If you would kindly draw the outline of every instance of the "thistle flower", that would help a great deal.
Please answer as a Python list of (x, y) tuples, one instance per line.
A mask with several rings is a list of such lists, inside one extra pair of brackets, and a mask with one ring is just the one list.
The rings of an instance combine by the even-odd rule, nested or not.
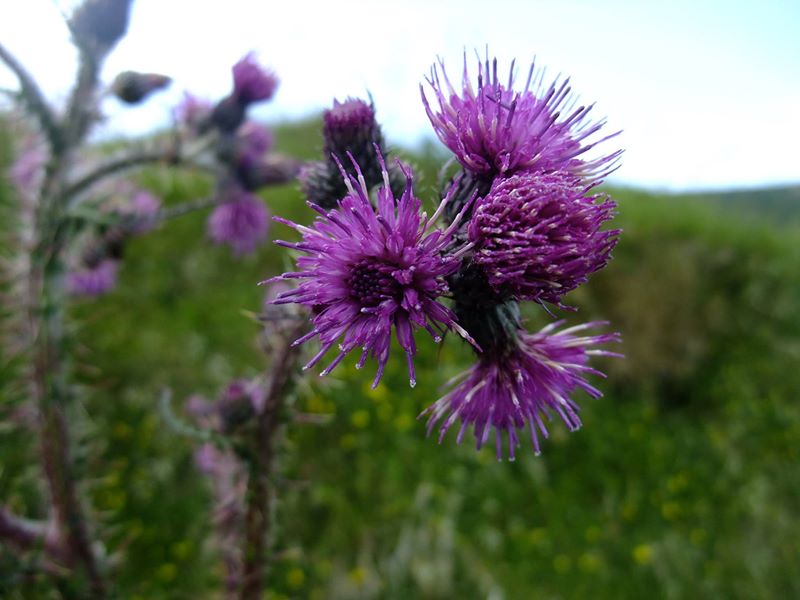
[(144, 190), (137, 190), (132, 196), (128, 204), (124, 207), (122, 211), (132, 222), (128, 229), (133, 233), (142, 234), (152, 230), (156, 222), (156, 217), (161, 207), (161, 200), (149, 192)]
[(613, 217), (615, 203), (603, 194), (589, 195), (592, 187), (569, 173), (560, 171), (548, 173), (523, 173), (495, 180), (488, 194), (476, 202), (468, 228), (469, 239), (476, 245), (472, 260), (484, 270), (489, 283), (496, 292), (522, 300), (558, 303), (563, 295), (587, 280), (588, 275), (604, 267), (617, 240), (618, 230), (600, 230), (601, 225)]
[(66, 278), (66, 286), (69, 293), (74, 296), (97, 297), (106, 294), (116, 286), (117, 281), (118, 261), (109, 258), (101, 261), (95, 265), (67, 273)]
[(226, 244), (230, 246), (236, 255), (250, 254), (267, 236), (269, 222), (269, 214), (263, 202), (256, 196), (238, 187), (227, 191), (227, 199), (215, 208), (208, 219), (208, 231), (211, 238), (216, 244)]
[(232, 142), (229, 156), (226, 156), (226, 150), (221, 148), (220, 159), (230, 164), (236, 175), (239, 184), (247, 190), (252, 191), (266, 185), (290, 181), (296, 176), (300, 166), (297, 161), (275, 156), (266, 156), (267, 152), (272, 148), (273, 142), (272, 132), (265, 126), (249, 120), (240, 128)]
[(414, 194), (411, 171), (403, 167), (407, 186), (399, 199), (393, 195), (383, 157), (379, 156), (384, 184), (377, 189), (377, 213), (370, 202), (369, 191), (361, 170), (356, 163), (357, 177), (346, 177), (348, 193), (341, 201), (339, 207), (328, 212), (313, 203), (308, 205), (321, 215), (310, 228), (279, 218), (274, 219), (298, 230), (304, 239), (297, 243), (280, 241), (275, 243), (306, 253), (297, 260), (299, 270), (282, 275), (272, 280), (302, 279), (299, 287), (279, 295), (274, 304), (297, 303), (313, 308), (313, 329), (294, 343), (299, 344), (318, 336), (322, 347), (305, 368), (314, 366), (340, 338), (339, 353), (321, 374), (325, 375), (338, 365), (349, 352), (361, 347), (362, 353), (356, 367), (361, 368), (370, 354), (378, 361), (373, 387), (379, 382), (389, 357), (392, 328), (406, 355), (411, 386), (415, 385), (413, 358), (416, 352), (413, 330), (422, 326), (438, 342), (447, 328), (452, 328), (469, 340), (468, 334), (456, 323), (454, 314), (436, 300), (447, 291), (445, 277), (455, 271), (467, 246), (445, 255), (444, 250), (450, 247), (460, 217), (446, 230), (431, 229), (449, 199), (444, 199), (432, 218), (420, 214), (421, 202)]
[[(299, 177), (302, 189), (307, 199), (324, 208), (334, 208), (341, 198), (347, 194), (345, 183), (339, 171), (341, 162), (349, 153), (360, 168), (369, 189), (381, 183), (383, 178), (381, 163), (377, 156), (385, 154), (384, 141), (381, 129), (375, 118), (375, 108), (372, 104), (356, 98), (349, 98), (342, 103), (335, 99), (332, 107), (324, 112), (323, 117), (324, 162), (308, 163), (301, 171)], [(397, 170), (390, 167), (389, 171), (391, 188), (396, 196), (402, 195), (405, 184), (405, 177)], [(354, 167), (345, 162), (344, 167), (349, 176), (356, 176)]]
[(324, 152), (326, 156), (335, 155), (343, 159), (349, 151), (363, 171), (367, 166), (374, 165), (378, 172), (378, 182), (380, 178), (380, 166), (377, 160), (375, 145), (382, 146), (383, 140), (380, 128), (375, 119), (375, 110), (373, 105), (356, 98), (349, 98), (342, 103), (335, 99), (332, 107), (323, 113), (323, 128)]
[(206, 121), (213, 111), (213, 106), (211, 101), (200, 98), (188, 92), (184, 92), (183, 98), (173, 110), (175, 120), (179, 123), (192, 128), (196, 128)]
[(140, 218), (144, 218), (153, 217), (159, 210), (161, 206), (161, 200), (146, 190), (138, 190), (132, 195), (129, 206), (129, 212)]
[(251, 52), (234, 65), (232, 70), (234, 86), (233, 96), (243, 105), (271, 99), (276, 91), (279, 82), (277, 77), (271, 70), (266, 70), (257, 63)]
[(502, 459), (502, 432), (507, 431), (509, 459), (513, 460), (520, 442), (518, 430), (527, 428), (536, 454), (540, 453), (539, 433), (547, 438), (549, 434), (544, 421), (551, 420), (554, 414), (562, 419), (571, 432), (580, 428), (579, 405), (569, 397), (579, 387), (596, 399), (603, 394), (584, 379), (585, 374), (605, 375), (587, 365), (589, 357), (593, 355), (621, 356), (615, 353), (592, 348), (597, 345), (620, 340), (618, 334), (606, 334), (594, 336), (576, 336), (575, 333), (605, 323), (593, 322), (553, 332), (562, 322), (552, 323), (534, 335), (518, 330), (515, 342), (502, 353), (485, 353), (470, 370), (451, 381), (452, 389), (419, 416), (429, 415), (427, 426), (429, 435), (438, 426), (440, 442), (457, 419), (461, 424), (456, 441), (460, 444), (467, 429), (472, 425), (478, 450), (486, 443), (494, 428), (497, 459)]
[(490, 179), (498, 175), (508, 175), (525, 170), (544, 171), (558, 169), (599, 179), (611, 171), (620, 152), (616, 152), (591, 160), (583, 160), (581, 156), (596, 145), (617, 134), (613, 134), (593, 142), (587, 140), (603, 126), (603, 121), (593, 123), (588, 118), (592, 105), (575, 107), (576, 99), (571, 92), (568, 79), (562, 82), (557, 79), (548, 85), (544, 83), (545, 72), (531, 64), (525, 85), (520, 92), (514, 90), (515, 71), (513, 61), (506, 84), (499, 80), (496, 59), (490, 64), (488, 56), (483, 64), (479, 61), (476, 93), (470, 80), (465, 55), (461, 93), (455, 90), (446, 73), (444, 63), (440, 60), (441, 74), (434, 64), (428, 81), (438, 103), (438, 109), (432, 108), (421, 85), (422, 102), (438, 137), (454, 154), (463, 167), (473, 174)]
[(271, 130), (266, 126), (254, 121), (247, 121), (242, 126), (237, 133), (237, 157), (240, 162), (245, 162), (254, 163), (264, 156), (273, 147), (274, 139)]
[(49, 156), (43, 145), (39, 144), (32, 138), (26, 143), (24, 148), (9, 169), (9, 177), (11, 182), (15, 187), (19, 193), (27, 197), (34, 196), (42, 180), (45, 165)]

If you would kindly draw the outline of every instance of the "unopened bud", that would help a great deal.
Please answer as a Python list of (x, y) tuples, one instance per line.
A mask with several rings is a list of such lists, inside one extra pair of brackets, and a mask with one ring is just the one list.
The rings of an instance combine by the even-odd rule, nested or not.
[(231, 95), (224, 98), (216, 104), (212, 111), (210, 120), (211, 124), (224, 133), (233, 133), (241, 126), (244, 121), (245, 115), (245, 107), (235, 96)]
[(130, 10), (133, 0), (85, 0), (75, 11), (69, 21), (70, 28), (78, 43), (81, 47), (94, 53), (96, 58), (100, 58), (105, 54), (125, 35), (128, 26)]
[(363, 167), (361, 159), (364, 154), (368, 154), (370, 159), (375, 158), (374, 144), (381, 146), (383, 142), (380, 128), (375, 119), (375, 111), (373, 106), (360, 99), (349, 98), (344, 102), (335, 101), (332, 108), (324, 112), (323, 123), (324, 150), (326, 155), (335, 154), (343, 161), (346, 157), (347, 152), (352, 153), (357, 162)]
[(275, 185), (290, 182), (296, 178), (300, 169), (300, 163), (293, 159), (285, 157), (271, 156), (258, 161), (244, 161), (237, 165), (236, 173), (237, 178), (244, 189), (253, 191), (268, 185)]
[(327, 209), (334, 208), (340, 199), (347, 193), (347, 189), (338, 170), (333, 170), (327, 162), (313, 162), (303, 166), (298, 177), (302, 191), (308, 201)]
[[(378, 158), (378, 152), (386, 156), (383, 137), (380, 127), (375, 118), (374, 106), (360, 99), (349, 98), (343, 102), (335, 100), (332, 108), (326, 111), (323, 116), (323, 128), (324, 150), (328, 166), (329, 181), (325, 182), (318, 178), (319, 189), (316, 195), (323, 197), (319, 192), (326, 193), (336, 191), (337, 198), (328, 197), (326, 201), (328, 205), (334, 206), (343, 196), (346, 189), (343, 182), (339, 183), (341, 176), (338, 164), (333, 160), (334, 155), (349, 175), (356, 176), (356, 170), (348, 155), (349, 153), (359, 166), (369, 189), (383, 183), (383, 169)], [(390, 185), (396, 196), (400, 196), (405, 186), (405, 177), (389, 164)], [(323, 175), (320, 170), (316, 175)]]
[(121, 101), (127, 104), (138, 104), (154, 92), (168, 87), (172, 79), (164, 75), (153, 73), (141, 73), (133, 71), (126, 71), (121, 73), (117, 76), (112, 84), (111, 89), (112, 93)]
[(217, 404), (217, 408), (220, 419), (221, 426), (223, 433), (230, 433), (237, 429), (251, 419), (255, 414), (255, 408), (251, 396), (250, 383), (245, 381), (238, 380), (230, 383), (224, 391)]

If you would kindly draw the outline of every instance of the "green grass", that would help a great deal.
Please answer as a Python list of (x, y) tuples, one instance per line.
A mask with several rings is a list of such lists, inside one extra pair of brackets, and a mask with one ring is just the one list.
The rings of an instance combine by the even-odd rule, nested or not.
[[(800, 595), (796, 569), (800, 555), (800, 405), (796, 402), (800, 383), (800, 239), (795, 229), (751, 221), (710, 204), (619, 189), (621, 241), (610, 266), (569, 298), (581, 310), (566, 317), (571, 322), (607, 317), (623, 335), (626, 359), (601, 362), (610, 379), (597, 383), (607, 394), (599, 402), (581, 398), (585, 427), (572, 435), (557, 425), (540, 458), (521, 450), (515, 463), (495, 462), (493, 450), (456, 446), (452, 434), (440, 446), (426, 437), (416, 414), (438, 397), (442, 383), (471, 363), (471, 351), (453, 337), (441, 348), (428, 341), (421, 343), (417, 387), (409, 390), (403, 360), (395, 360), (377, 391), (369, 391), (370, 373), (356, 371), (351, 360), (323, 381), (312, 374), (296, 396), (298, 409), (331, 415), (327, 426), (290, 426), (281, 445), (275, 553), (270, 572), (270, 598), (786, 598)], [(193, 393), (213, 394), (231, 378), (257, 374), (263, 363), (256, 344), (257, 328), (242, 312), (259, 308), (263, 291), (255, 283), (281, 271), (285, 256), (272, 244), (242, 261), (203, 239), (205, 215), (197, 213), (130, 244), (119, 289), (107, 298), (74, 306), (75, 369), (83, 391), (74, 415), (80, 441), (80, 463), (110, 551), (120, 557), (116, 571), (120, 598), (215, 598), (222, 572), (208, 544), (210, 491), (192, 464), (193, 441), (177, 436), (161, 419), (157, 407), (160, 390), (168, 385), (178, 402)], [(0, 500), (33, 517), (44, 514), (30, 432), (4, 429), (0, 442)], [(139, 180), (172, 203), (207, 193), (209, 183), (149, 170)], [(321, 146), (313, 123), (284, 128), (277, 133), (284, 150), (313, 158)], [(312, 218), (295, 189), (288, 187), (263, 193), (273, 213), (307, 221)], [(41, 592), (42, 586), (11, 591), (18, 563), (0, 551), (0, 589), (16, 598)], [(410, 157), (421, 172), (421, 189), (432, 202), (437, 165), (433, 151)], [(529, 311), (531, 328), (548, 321), (544, 312)], [(272, 235), (283, 238), (294, 234), (276, 223)]]

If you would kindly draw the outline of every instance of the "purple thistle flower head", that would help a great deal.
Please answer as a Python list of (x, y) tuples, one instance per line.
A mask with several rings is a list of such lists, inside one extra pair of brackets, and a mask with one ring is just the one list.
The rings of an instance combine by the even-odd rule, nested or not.
[(262, 172), (269, 163), (264, 160), (267, 152), (272, 148), (273, 142), (272, 132), (265, 126), (253, 121), (247, 121), (239, 129), (233, 141), (231, 161), (240, 184), (246, 189), (252, 191), (264, 185), (264, 175), (270, 175)]
[(422, 99), (429, 118), (439, 138), (455, 155), (464, 168), (474, 174), (487, 179), (526, 170), (542, 171), (559, 169), (599, 179), (613, 170), (619, 151), (588, 161), (582, 160), (581, 155), (603, 141), (613, 137), (616, 133), (592, 142), (587, 139), (603, 127), (604, 121), (593, 123), (587, 119), (592, 105), (575, 107), (576, 100), (571, 91), (568, 80), (544, 84), (545, 71), (531, 65), (525, 85), (520, 92), (514, 90), (515, 71), (513, 61), (506, 83), (499, 80), (496, 59), (478, 63), (477, 92), (473, 87), (469, 76), (465, 54), (461, 92), (454, 90), (440, 59), (441, 76), (435, 64), (428, 80), (439, 106), (435, 110), (429, 102), (421, 85)]
[(475, 204), (468, 228), (469, 238), (476, 246), (472, 261), (483, 269), (489, 283), (497, 293), (523, 300), (558, 303), (562, 296), (587, 280), (587, 276), (605, 266), (616, 243), (619, 230), (600, 230), (601, 225), (614, 216), (615, 203), (603, 194), (589, 195), (592, 185), (585, 184), (577, 177), (563, 171), (547, 173), (523, 173), (495, 180), (488, 194)]
[(74, 296), (97, 297), (105, 294), (112, 290), (117, 284), (118, 261), (111, 259), (104, 259), (95, 265), (79, 270), (69, 272), (66, 276), (66, 286), (69, 293)]
[(232, 68), (234, 85), (233, 95), (244, 105), (252, 103), (271, 99), (276, 91), (279, 81), (275, 73), (260, 66), (251, 52), (238, 62)]
[(370, 354), (378, 361), (373, 387), (379, 382), (389, 357), (392, 328), (406, 354), (411, 386), (415, 385), (413, 358), (416, 352), (413, 330), (420, 327), (426, 329), (438, 343), (447, 328), (452, 328), (471, 341), (470, 337), (457, 323), (453, 313), (436, 300), (448, 290), (444, 278), (455, 271), (467, 246), (455, 252), (444, 253), (451, 245), (460, 217), (446, 230), (433, 229), (433, 224), (441, 214), (448, 199), (444, 199), (432, 218), (420, 213), (421, 202), (413, 193), (411, 171), (401, 166), (406, 178), (406, 188), (399, 198), (394, 197), (383, 158), (379, 155), (384, 182), (377, 190), (377, 210), (372, 207), (367, 186), (359, 166), (355, 164), (358, 177), (348, 177), (341, 171), (349, 191), (336, 209), (328, 211), (312, 203), (308, 205), (320, 214), (313, 226), (307, 227), (279, 218), (274, 219), (298, 230), (303, 237), (299, 243), (275, 242), (307, 254), (297, 259), (298, 271), (287, 273), (272, 280), (302, 279), (297, 288), (279, 295), (274, 304), (296, 303), (311, 307), (313, 329), (294, 343), (298, 344), (319, 336), (322, 348), (304, 368), (311, 368), (338, 341), (339, 353), (320, 375), (325, 375), (338, 365), (349, 352), (359, 348), (363, 351), (356, 367), (361, 368)]
[(174, 116), (177, 122), (186, 126), (194, 128), (198, 126), (209, 118), (214, 108), (212, 102), (194, 95), (188, 92), (184, 92), (183, 98), (173, 110)]
[(226, 200), (215, 208), (208, 219), (208, 231), (211, 238), (216, 244), (228, 244), (237, 256), (252, 253), (258, 245), (266, 239), (269, 225), (269, 214), (263, 202), (256, 196), (237, 187), (228, 190)]
[(130, 212), (138, 217), (143, 218), (153, 217), (159, 210), (161, 206), (161, 201), (151, 193), (144, 190), (140, 190), (133, 194), (130, 203)]
[(349, 98), (342, 103), (335, 99), (332, 107), (323, 113), (323, 135), (325, 142), (325, 155), (335, 154), (343, 157), (348, 150), (352, 152), (356, 148), (372, 149), (374, 143), (380, 142), (374, 138), (376, 131), (380, 137), (379, 129), (375, 119), (375, 107), (360, 99), (354, 98)]
[(32, 136), (25, 144), (24, 148), (10, 168), (9, 173), (10, 180), (17, 190), (26, 197), (33, 196), (38, 189), (42, 179), (45, 165), (48, 159), (48, 154), (44, 146)]
[(600, 398), (603, 394), (584, 379), (584, 374), (605, 375), (587, 365), (590, 355), (622, 356), (615, 353), (592, 348), (600, 344), (619, 341), (618, 333), (593, 336), (575, 336), (577, 332), (606, 323), (593, 322), (553, 332), (561, 322), (555, 322), (532, 335), (520, 330), (516, 341), (504, 354), (483, 354), (470, 370), (451, 381), (456, 386), (419, 416), (429, 415), (427, 427), (429, 435), (438, 426), (440, 443), (451, 426), (458, 420), (461, 424), (456, 441), (460, 444), (467, 429), (473, 426), (478, 450), (487, 442), (494, 428), (497, 460), (502, 459), (502, 432), (507, 431), (509, 458), (514, 460), (516, 447), (520, 445), (518, 430), (528, 428), (536, 455), (540, 453), (539, 433), (547, 438), (549, 434), (544, 421), (552, 419), (553, 413), (562, 419), (571, 432), (581, 427), (578, 405), (570, 397), (577, 388), (583, 389), (593, 398)]
[(254, 121), (247, 121), (242, 126), (237, 133), (237, 152), (239, 160), (248, 162), (251, 164), (256, 162), (272, 149), (274, 141), (273, 135), (270, 129), (264, 125)]
[(132, 196), (128, 204), (123, 207), (122, 211), (124, 215), (131, 219), (130, 232), (138, 234), (145, 233), (153, 229), (156, 223), (156, 217), (161, 207), (161, 200), (146, 190), (137, 190)]

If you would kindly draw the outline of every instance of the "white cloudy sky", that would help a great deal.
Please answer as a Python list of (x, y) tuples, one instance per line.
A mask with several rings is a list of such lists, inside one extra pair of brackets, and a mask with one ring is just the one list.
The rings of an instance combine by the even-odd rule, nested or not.
[[(104, 72), (107, 81), (123, 69), (160, 71), (175, 77), (173, 89), (140, 108), (122, 110), (109, 101), (112, 130), (133, 133), (165, 123), (170, 107), (185, 89), (213, 98), (225, 94), (230, 84), (229, 66), (250, 49), (280, 74), (283, 83), (275, 102), (257, 111), (264, 119), (301, 116), (324, 107), (334, 97), (372, 93), (390, 142), (412, 144), (432, 134), (419, 98), (418, 85), (438, 54), (457, 72), (463, 50), (488, 47), (507, 66), (515, 56), (524, 65), (534, 56), (554, 73), (569, 74), (583, 101), (597, 101), (596, 116), (608, 116), (609, 128), (625, 130), (618, 143), (627, 150), (616, 182), (677, 190), (800, 182), (800, 25), (800, 1), (675, 0), (670, 2), (639, 0), (569, 0), (553, 1), (497, 0), (413, 0), (387, 2), (360, 0), (268, 2), (253, 0), (136, 0), (129, 36), (117, 47)], [(60, 14), (74, 7), (76, 0), (0, 0), (0, 39), (19, 56), (40, 79), (47, 94), (63, 98), (70, 83), (75, 61)], [(0, 67), (0, 86), (13, 86), (13, 78)]]

